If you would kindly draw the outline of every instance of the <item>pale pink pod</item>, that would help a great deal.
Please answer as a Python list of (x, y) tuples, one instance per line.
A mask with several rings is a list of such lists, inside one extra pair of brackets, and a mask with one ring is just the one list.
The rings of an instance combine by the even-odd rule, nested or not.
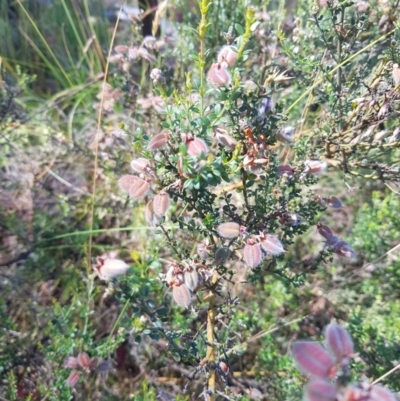
[(83, 352), (78, 354), (77, 359), (80, 366), (84, 369), (89, 369), (90, 365), (90, 359), (87, 353)]
[(188, 288), (192, 291), (194, 291), (197, 287), (199, 283), (199, 276), (197, 270), (193, 268), (190, 268), (190, 270), (186, 270), (184, 273), (184, 282)]
[(180, 306), (187, 309), (189, 306), (191, 302), (191, 294), (189, 288), (183, 283), (182, 283), (178, 285), (174, 283), (173, 290), (173, 297), (176, 303)]
[(117, 45), (114, 47), (114, 51), (121, 54), (125, 54), (128, 50), (128, 46), (126, 45)]
[(322, 379), (331, 378), (335, 375), (336, 371), (334, 361), (326, 349), (325, 349), (319, 344), (315, 342), (305, 341), (298, 341), (293, 344), (292, 351), (293, 356), (298, 366), (299, 370), (308, 375)]
[(131, 162), (131, 166), (133, 170), (139, 173), (150, 173), (152, 172), (150, 164), (150, 161), (144, 158), (139, 158), (137, 159), (136, 159)]
[(231, 251), (226, 247), (221, 247), (217, 249), (214, 256), (215, 262), (218, 266), (218, 264), (222, 264), (224, 262), (230, 257)]
[(231, 75), (227, 69), (220, 63), (213, 63), (210, 68), (207, 74), (207, 79), (210, 83), (215, 85), (218, 86), (226, 86), (230, 84), (232, 79)]
[(275, 256), (279, 255), (285, 252), (284, 251), (284, 250), (282, 242), (275, 236), (274, 235), (261, 233), (259, 236), (260, 245), (265, 252)]
[(399, 64), (395, 63), (396, 64), (393, 64), (392, 72), (394, 83), (396, 86), (400, 84), (400, 69)]
[(317, 379), (313, 379), (304, 387), (304, 397), (306, 401), (335, 401), (337, 398), (337, 388), (332, 384), (324, 380)]
[(145, 208), (145, 218), (147, 222), (150, 226), (156, 226), (161, 223), (161, 218), (157, 215), (155, 213), (153, 207), (153, 200), (150, 200), (147, 204)]
[(341, 256), (348, 258), (352, 258), (356, 257), (356, 253), (352, 249), (348, 243), (344, 241), (340, 241), (334, 245), (333, 252)]
[(150, 183), (138, 177), (134, 184), (130, 187), (129, 192), (130, 197), (136, 200), (141, 199), (146, 196), (150, 189)]
[(103, 280), (107, 281), (117, 277), (126, 273), (129, 267), (123, 260), (115, 259), (109, 259), (97, 258), (97, 262), (98, 264), (94, 267), (97, 269), (99, 277)]
[(395, 396), (392, 392), (385, 388), (379, 385), (373, 385), (370, 392), (369, 399), (368, 401), (396, 401), (396, 397)]
[(155, 196), (153, 200), (153, 208), (154, 212), (157, 216), (161, 218), (165, 215), (168, 209), (170, 202), (170, 198), (167, 192), (162, 191)]
[(346, 329), (334, 323), (332, 323), (327, 326), (325, 333), (326, 346), (336, 358), (337, 362), (341, 362), (343, 359), (351, 357), (354, 353), (354, 347), (353, 342), (350, 335)]
[(138, 177), (131, 175), (124, 175), (118, 180), (118, 184), (120, 188), (126, 191), (129, 191), (130, 187), (138, 180)]
[(235, 51), (232, 47), (232, 46), (227, 45), (223, 47), (222, 47), (219, 53), (218, 52), (217, 60), (221, 65), (222, 66), (226, 68), (231, 67), (236, 63), (238, 55), (237, 51)]
[(170, 287), (172, 287), (174, 283), (175, 273), (175, 268), (173, 264), (172, 263), (168, 270), (166, 274), (165, 279), (167, 283)]
[(325, 243), (325, 247), (333, 247), (337, 245), (341, 241), (340, 237), (336, 236), (337, 235), (332, 235), (332, 236), (326, 239)]
[(260, 265), (263, 259), (263, 257), (260, 245), (257, 243), (252, 239), (248, 239), (243, 251), (244, 260), (249, 267), (253, 269)]
[(281, 177), (285, 176), (289, 178), (291, 178), (295, 175), (296, 169), (293, 167), (289, 165), (279, 165), (277, 169), (278, 176)]
[(66, 358), (64, 363), (66, 368), (75, 369), (78, 365), (78, 359), (70, 356)]
[(187, 153), (191, 156), (198, 157), (202, 154), (205, 156), (209, 153), (209, 149), (206, 143), (203, 139), (195, 137), (191, 138), (188, 138), (186, 142), (187, 149)]
[(236, 140), (230, 136), (229, 135), (225, 130), (218, 128), (214, 129), (215, 138), (217, 142), (217, 143), (231, 151), (232, 151), (236, 148), (237, 144)]
[(77, 383), (79, 379), (81, 373), (79, 371), (75, 370), (73, 370), (69, 376), (66, 381), (66, 385), (69, 387), (74, 387)]
[(328, 239), (332, 237), (333, 235), (333, 233), (331, 229), (327, 226), (320, 223), (318, 223), (317, 226), (318, 233), (326, 239)]
[(291, 144), (293, 141), (293, 136), (295, 132), (295, 128), (291, 126), (289, 126), (281, 129), (277, 132), (276, 137), (278, 140), (279, 141), (284, 144)]
[(306, 170), (307, 173), (309, 174), (318, 176), (321, 173), (327, 168), (327, 164), (328, 163), (317, 160), (309, 160), (305, 162)]
[(241, 232), (239, 224), (234, 222), (227, 222), (225, 223), (221, 223), (216, 229), (220, 237), (226, 238), (229, 239), (235, 238), (239, 236)]
[(162, 133), (155, 135), (150, 141), (147, 146), (147, 149), (151, 151), (153, 151), (164, 148), (167, 144), (169, 139), (169, 135), (166, 133)]

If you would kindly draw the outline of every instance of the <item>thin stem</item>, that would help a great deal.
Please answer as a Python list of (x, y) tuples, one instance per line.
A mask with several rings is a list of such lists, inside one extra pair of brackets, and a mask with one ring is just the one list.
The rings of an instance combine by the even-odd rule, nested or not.
[(199, 6), (201, 14), (201, 20), (199, 26), (200, 49), (199, 58), (200, 80), (200, 86), (199, 90), (200, 98), (200, 112), (202, 116), (204, 113), (204, 108), (205, 86), (205, 74), (204, 70), (205, 64), (205, 37), (206, 33), (207, 23), (206, 17), (209, 9), (209, 5), (207, 0), (202, 0)]

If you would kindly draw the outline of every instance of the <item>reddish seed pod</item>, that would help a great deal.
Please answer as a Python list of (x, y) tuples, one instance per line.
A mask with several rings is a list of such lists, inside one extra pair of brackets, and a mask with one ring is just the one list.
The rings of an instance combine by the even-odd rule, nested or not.
[(74, 387), (77, 383), (79, 379), (80, 375), (80, 372), (76, 370), (73, 370), (67, 379), (66, 384), (69, 387)]
[(310, 401), (336, 401), (337, 397), (337, 388), (332, 384), (324, 380), (317, 379), (313, 378), (305, 387), (304, 392), (305, 400)]
[(293, 356), (300, 370), (304, 373), (320, 379), (325, 379), (333, 377), (335, 373), (335, 362), (326, 349), (325, 349), (319, 344), (315, 342), (305, 341), (298, 341), (293, 344), (292, 351)]
[(150, 200), (147, 204), (145, 208), (145, 218), (147, 222), (150, 226), (156, 226), (161, 223), (161, 218), (157, 215), (155, 213), (153, 207), (153, 200)]
[(89, 369), (90, 367), (90, 359), (88, 355), (89, 354), (82, 352), (84, 353), (79, 353), (77, 357), (79, 365), (84, 369)]
[(260, 245), (257, 243), (252, 239), (248, 239), (243, 251), (244, 259), (246, 263), (249, 267), (253, 269), (260, 265), (263, 259), (263, 257)]
[(330, 196), (323, 199), (328, 205), (334, 209), (341, 209), (343, 206), (341, 201), (338, 197), (334, 196)]
[(170, 198), (167, 192), (162, 191), (154, 197), (153, 202), (153, 209), (155, 214), (159, 217), (163, 217), (166, 213), (168, 209), (170, 202)]
[(191, 302), (191, 294), (189, 288), (183, 283), (175, 283), (173, 286), (173, 297), (176, 303), (180, 306), (187, 309), (189, 306)]
[(141, 199), (146, 196), (150, 189), (150, 183), (138, 177), (134, 184), (130, 187), (129, 192), (130, 197), (136, 200)]
[(229, 372), (229, 368), (227, 364), (225, 362), (221, 361), (219, 364), (219, 367), (224, 374), (228, 374)]
[(356, 253), (355, 253), (347, 242), (343, 241), (339, 241), (334, 245), (333, 252), (341, 256), (348, 258), (352, 258), (356, 257)]
[(117, 45), (114, 47), (114, 51), (118, 53), (123, 54), (127, 52), (128, 50), (128, 46), (124, 45)]
[(205, 141), (202, 139), (195, 137), (190, 138), (190, 137), (186, 140), (187, 152), (189, 155), (194, 157), (198, 157), (203, 154), (205, 156), (209, 153), (209, 149)]
[(133, 170), (139, 173), (149, 173), (153, 170), (151, 170), (150, 161), (144, 158), (139, 158), (137, 159), (136, 159), (131, 162), (131, 166)]
[(67, 357), (64, 363), (66, 368), (75, 369), (78, 365), (78, 359), (74, 357)]
[(219, 225), (216, 229), (220, 237), (230, 239), (238, 237), (240, 234), (240, 226), (238, 223), (232, 222), (227, 222)]
[(118, 180), (118, 184), (120, 188), (126, 191), (130, 191), (129, 190), (134, 183), (138, 180), (138, 177), (131, 175), (124, 175)]
[(327, 347), (336, 358), (336, 361), (339, 363), (344, 359), (348, 358), (352, 356), (354, 352), (354, 345), (350, 335), (347, 330), (340, 326), (334, 323), (332, 323), (327, 326), (325, 333), (325, 338)]
[(259, 237), (260, 244), (262, 248), (265, 252), (275, 256), (282, 254), (284, 251), (283, 245), (279, 239), (275, 236), (274, 235), (261, 233)]
[(333, 235), (333, 233), (331, 229), (327, 226), (320, 223), (318, 223), (317, 226), (318, 233), (326, 239), (329, 240)]
[(163, 148), (167, 145), (169, 138), (169, 134), (167, 133), (162, 133), (155, 135), (148, 144), (147, 147), (148, 150), (153, 151), (158, 150)]

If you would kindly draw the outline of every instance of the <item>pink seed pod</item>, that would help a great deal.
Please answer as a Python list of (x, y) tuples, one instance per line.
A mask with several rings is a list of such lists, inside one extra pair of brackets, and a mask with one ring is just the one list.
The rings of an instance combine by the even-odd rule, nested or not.
[(239, 224), (234, 222), (228, 222), (224, 223), (221, 223), (216, 229), (220, 237), (230, 239), (235, 238), (239, 236), (241, 232), (240, 228), (241, 228)]
[(166, 213), (169, 207), (170, 202), (170, 198), (167, 192), (162, 191), (155, 196), (153, 200), (153, 208), (154, 212), (159, 218), (163, 217)]
[(133, 170), (139, 173), (152, 173), (152, 170), (150, 165), (150, 161), (144, 158), (139, 158), (137, 159), (136, 159), (131, 162), (131, 166)]
[(138, 179), (138, 177), (131, 175), (124, 175), (118, 180), (118, 184), (120, 188), (128, 192), (131, 187)]
[(283, 245), (279, 239), (276, 236), (269, 234), (260, 233), (259, 238), (260, 244), (262, 248), (265, 252), (275, 256), (282, 254), (284, 251)]
[(72, 369), (73, 369), (77, 368), (79, 363), (77, 358), (71, 356), (66, 358), (64, 363), (65, 367)]
[(293, 141), (293, 136), (295, 132), (295, 128), (291, 126), (290, 126), (280, 129), (276, 135), (277, 140), (282, 143), (285, 144), (291, 144)]
[(98, 357), (94, 357), (90, 359), (89, 364), (89, 369), (96, 369), (99, 364), (99, 359)]
[(80, 376), (80, 372), (76, 370), (73, 370), (69, 376), (66, 381), (66, 385), (69, 387), (74, 387), (78, 382)]
[(338, 197), (334, 196), (330, 196), (322, 199), (331, 207), (338, 210), (342, 208), (343, 206), (341, 201)]
[(341, 256), (348, 258), (352, 258), (356, 257), (356, 253), (355, 253), (347, 242), (343, 241), (340, 241), (334, 245), (333, 252)]
[(197, 157), (199, 157), (202, 153), (205, 157), (209, 152), (209, 149), (205, 141), (202, 139), (195, 137), (188, 137), (186, 140), (187, 152), (190, 156)]
[(300, 371), (307, 375), (321, 379), (325, 379), (334, 377), (336, 373), (336, 367), (334, 361), (328, 352), (319, 344), (315, 342), (305, 341), (298, 341), (293, 344), (292, 353)]
[(126, 273), (129, 267), (123, 260), (115, 259), (109, 259), (97, 258), (97, 264), (95, 267), (98, 273), (100, 279), (107, 281), (117, 277)]
[(325, 335), (326, 345), (328, 349), (335, 357), (337, 362), (339, 363), (346, 359), (350, 357), (354, 354), (354, 347), (353, 342), (350, 335), (347, 330), (340, 326), (334, 323), (330, 323), (326, 328)]
[(231, 76), (229, 72), (226, 68), (224, 68), (222, 64), (218, 63), (213, 63), (210, 68), (207, 75), (207, 79), (210, 83), (215, 85), (218, 86), (226, 86), (230, 84), (232, 80)]
[(370, 392), (369, 401), (396, 401), (396, 398), (394, 394), (385, 388), (379, 385), (373, 385)]
[(257, 243), (252, 239), (248, 239), (243, 251), (244, 260), (249, 267), (253, 269), (260, 265), (263, 259), (263, 257), (260, 245)]
[(199, 283), (199, 276), (197, 270), (193, 268), (190, 268), (184, 272), (184, 281), (187, 287), (192, 291), (194, 291), (197, 287)]
[(163, 148), (167, 145), (169, 138), (169, 133), (164, 132), (166, 133), (161, 133), (154, 136), (150, 141), (147, 146), (147, 150), (153, 151), (158, 150)]
[(201, 258), (205, 260), (210, 259), (211, 255), (211, 250), (212, 252), (213, 245), (210, 245), (207, 241), (203, 241), (197, 244), (197, 253), (200, 257)]
[(279, 177), (283, 177), (284, 176), (288, 178), (292, 178), (295, 174), (296, 170), (295, 168), (289, 165), (280, 165), (279, 167), (278, 165), (277, 172)]
[(183, 283), (175, 283), (173, 287), (173, 297), (176, 303), (180, 306), (187, 309), (189, 306), (191, 302), (191, 294), (189, 288)]
[(220, 63), (222, 67), (226, 68), (231, 67), (236, 63), (238, 55), (237, 51), (235, 51), (232, 47), (232, 46), (227, 45), (223, 47), (222, 47), (217, 57), (218, 64), (219, 63)]
[(396, 64), (393, 64), (392, 72), (393, 78), (394, 83), (396, 86), (400, 84), (400, 69), (399, 64), (395, 63)]
[(340, 237), (336, 236), (337, 235), (332, 235), (332, 236), (326, 239), (325, 243), (325, 247), (333, 247), (337, 245), (341, 240)]
[(136, 200), (141, 199), (146, 196), (150, 189), (150, 183), (138, 177), (134, 184), (130, 187), (129, 192), (130, 197)]
[(86, 370), (90, 368), (90, 359), (88, 355), (89, 354), (82, 352), (84, 353), (79, 353), (77, 357), (78, 362), (81, 367)]
[(128, 46), (124, 45), (117, 45), (114, 47), (114, 51), (121, 54), (125, 54), (128, 50)]
[(305, 386), (304, 391), (304, 399), (307, 401), (336, 401), (337, 397), (337, 388), (332, 384), (324, 380), (316, 379), (314, 378)]
[(309, 161), (305, 161), (306, 170), (305, 171), (306, 173), (317, 176), (325, 170), (326, 170), (327, 166), (327, 164), (328, 163), (317, 160), (307, 160)]
[(145, 208), (145, 218), (147, 222), (150, 226), (156, 226), (161, 223), (161, 218), (157, 215), (155, 213), (153, 207), (153, 200), (150, 200), (147, 204)]
[(231, 137), (225, 130), (218, 128), (217, 127), (214, 131), (214, 135), (217, 142), (219, 144), (224, 147), (230, 151), (232, 151), (236, 149), (237, 144), (236, 140)]
[(327, 226), (320, 223), (318, 223), (317, 226), (318, 233), (326, 239), (328, 239), (327, 240), (333, 236), (333, 233), (331, 229)]

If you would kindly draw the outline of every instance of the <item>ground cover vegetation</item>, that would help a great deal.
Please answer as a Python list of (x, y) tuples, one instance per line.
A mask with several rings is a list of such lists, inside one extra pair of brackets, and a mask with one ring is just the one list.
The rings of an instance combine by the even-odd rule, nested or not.
[(0, 287), (0, 400), (228, 400), (395, 401), (400, 391), (400, 262), (399, 258), (400, 158), (400, 8), (398, 0), (354, 1), (171, 1), (151, 2), (141, 9), (130, 2), (13, 0), (0, 3), (0, 33), (5, 39), (0, 46)]

